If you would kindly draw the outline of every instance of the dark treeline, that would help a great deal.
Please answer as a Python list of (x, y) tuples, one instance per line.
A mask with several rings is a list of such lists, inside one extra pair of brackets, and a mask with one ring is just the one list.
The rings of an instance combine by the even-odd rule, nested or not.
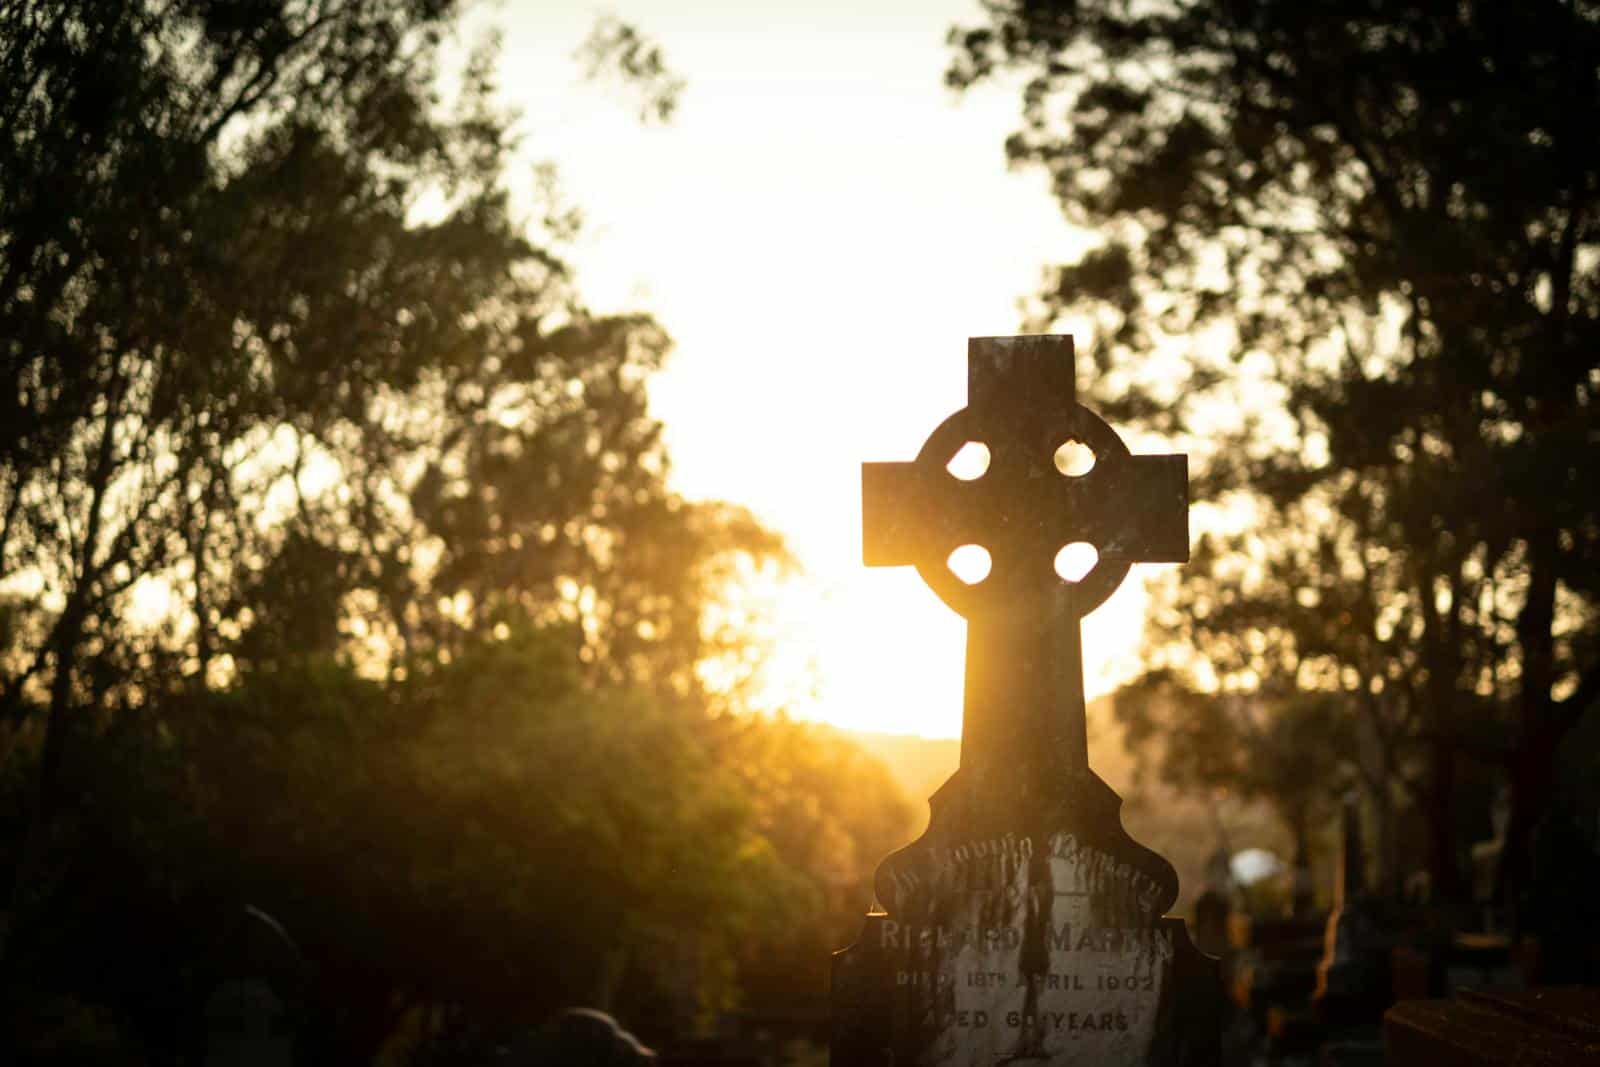
[[(817, 1021), (828, 951), (847, 940), (872, 859), (902, 841), (910, 811), (880, 766), (834, 735), (733, 713), (737, 696), (702, 684), (703, 663), (746, 664), (742, 637), (710, 627), (705, 611), (752, 573), (789, 566), (781, 542), (736, 508), (677, 499), (643, 387), (670, 344), (648, 315), (598, 315), (586, 309), (559, 254), (575, 216), (553, 199), (519, 218), (505, 192), (511, 120), (493, 105), (490, 50), (472, 53), (449, 96), (437, 88), (455, 6), (443, 0), (61, 2), (0, 6), (0, 872), (0, 1026), (13, 1062), (199, 1062), (207, 992), (237, 964), (229, 932), (248, 906), (280, 923), (304, 954), (305, 1062), (365, 1062), (378, 1052), (436, 1063), (572, 1003), (610, 1008), (646, 1033), (687, 1033), (735, 1002), (750, 1016)], [(660, 60), (622, 26), (609, 27), (624, 76), (660, 81)]]
[(1117, 703), (1134, 743), (1165, 737), (1157, 769), (1176, 782), (1270, 799), (1305, 852), (1345, 791), (1358, 789), (1376, 827), (1379, 879), (1392, 894), (1408, 871), (1424, 870), (1436, 900), (1460, 915), (1471, 892), (1467, 845), (1490, 836), (1490, 796), (1505, 787), (1511, 811), (1494, 896), (1512, 925), (1534, 933), (1568, 909), (1543, 906), (1559, 870), (1537, 885), (1537, 831), (1574, 832), (1596, 854), (1591, 818), (1555, 792), (1562, 759), (1600, 695), (1600, 420), (1600, 8), (1586, 0), (1527, 3), (1071, 2), (1001, 0), (982, 24), (954, 31), (950, 84), (961, 89), (1003, 73), (1024, 78), (1022, 123), (1006, 145), (1012, 163), (1044, 170), (1066, 215), (1101, 239), (1081, 260), (1049, 271), (1033, 305), (1039, 328), (1073, 314), (1094, 324), (1095, 405), (1110, 418), (1181, 438), (1196, 460), (1196, 495), (1220, 519), (1152, 617), (1148, 675)]

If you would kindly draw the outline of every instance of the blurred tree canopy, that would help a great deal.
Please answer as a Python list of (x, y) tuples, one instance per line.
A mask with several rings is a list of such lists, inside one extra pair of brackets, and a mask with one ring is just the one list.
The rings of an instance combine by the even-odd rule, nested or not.
[[(0, 7), (0, 677), (0, 784), (7, 798), (0, 857), (12, 877), (0, 945), (7, 983), (102, 981), (108, 988), (194, 991), (188, 960), (205, 958), (197, 917), (224, 901), (260, 903), (305, 941), (346, 1016), (334, 1029), (368, 1055), (417, 1007), (536, 1012), (574, 995), (697, 1013), (724, 1002), (759, 938), (825, 919), (827, 875), (780, 830), (799, 818), (876, 855), (884, 826), (845, 811), (857, 796), (886, 796), (881, 766), (838, 765), (783, 794), (765, 790), (780, 770), (735, 770), (735, 760), (808, 761), (812, 735), (731, 720), (738, 695), (707, 690), (706, 661), (748, 664), (745, 636), (706, 623), (708, 609), (756, 572), (790, 565), (781, 542), (740, 508), (677, 498), (644, 387), (671, 344), (650, 316), (588, 310), (560, 253), (576, 217), (556, 198), (519, 212), (506, 188), (517, 142), (493, 95), (491, 46), (454, 63), (450, 0), (43, 2)], [(636, 34), (620, 61), (623, 75), (665, 77), (658, 51), (635, 73)], [(140, 945), (88, 976), (98, 953)]]
[(829, 951), (853, 933), (874, 858), (903, 841), (911, 811), (882, 766), (825, 729), (751, 716), (690, 716), (644, 692), (587, 685), (578, 666), (578, 631), (526, 628), (396, 682), (367, 679), (328, 659), (308, 659), (219, 690), (188, 689), (112, 718), (66, 767), (79, 855), (26, 939), (31, 990), (119, 1006), (119, 1020), (156, 1057), (183, 1054), (208, 986), (229, 962), (216, 942), (229, 903), (248, 902), (282, 921), (313, 964), (313, 1001), (329, 1014), (310, 1038), (320, 1057), (361, 1062), (463, 1024), (488, 1035), (575, 1003), (611, 1009), (648, 1032), (681, 1028), (733, 1005), (755, 1019), (815, 1020)]
[(1307, 914), (1314, 905), (1313, 888), (1307, 881), (1317, 829), (1330, 821), (1336, 799), (1352, 786), (1353, 724), (1334, 694), (1298, 691), (1209, 694), (1196, 692), (1190, 680), (1167, 670), (1152, 670), (1113, 694), (1113, 711), (1127, 727), (1123, 743), (1146, 756), (1136, 765), (1139, 771), (1153, 770), (1168, 784), (1202, 795), (1225, 792), (1245, 801), (1264, 801), (1288, 831), (1292, 842), (1290, 903), (1296, 914)]
[(621, 80), (637, 98), (637, 113), (641, 122), (668, 122), (672, 117), (685, 82), (668, 68), (661, 48), (647, 39), (633, 26), (608, 15), (599, 18), (576, 54), (585, 65), (587, 78), (592, 81)]
[(1286, 714), (1309, 705), (1282, 694), (1341, 694), (1359, 729), (1347, 758), (1365, 778), (1383, 777), (1379, 806), (1414, 800), (1429, 816), (1435, 888), (1450, 897), (1461, 891), (1457, 766), (1464, 753), (1504, 764), (1513, 786), (1513, 815), (1503, 875), (1514, 903), (1556, 745), (1600, 692), (1595, 623), (1600, 525), (1595, 407), (1600, 362), (1600, 7), (1588, 2), (1357, 5), (1270, 1), (1141, 5), (1108, 0), (987, 2), (985, 24), (954, 31), (950, 83), (958, 89), (1011, 71), (1022, 75), (1022, 124), (1006, 145), (1012, 163), (1045, 169), (1066, 216), (1101, 239), (1080, 261), (1051, 270), (1034, 306), (1037, 326), (1080, 315), (1093, 328), (1098, 406), (1112, 417), (1190, 439), (1202, 462), (1195, 488), (1223, 529), (1168, 597), (1152, 634), (1156, 667), (1178, 670), (1191, 689), (1246, 692)]

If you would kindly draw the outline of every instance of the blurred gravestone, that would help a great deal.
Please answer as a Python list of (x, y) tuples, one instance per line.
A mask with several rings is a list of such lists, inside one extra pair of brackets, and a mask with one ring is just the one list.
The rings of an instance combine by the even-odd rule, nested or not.
[[(1182, 561), (1188, 557), (1186, 457), (1176, 455), (1134, 456), (1107, 424), (1076, 402), (1071, 338), (976, 338), (969, 343), (969, 404), (935, 429), (914, 462), (866, 464), (863, 471), (864, 554), (868, 565), (913, 564), (942, 600), (969, 620), (961, 768), (931, 798), (931, 824), (921, 839), (883, 861), (874, 880), (880, 910), (868, 915), (858, 943), (834, 956), (832, 1061), (836, 1066), (958, 1064), (1197, 1064), (1218, 1062), (1223, 1003), (1215, 962), (1196, 951), (1181, 920), (1163, 917), (1178, 895), (1172, 865), (1128, 837), (1119, 820), (1120, 798), (1088, 767), (1079, 620), (1111, 595), (1133, 562)], [(990, 570), (969, 585), (947, 566), (956, 549), (971, 545), (987, 551)], [(949, 467), (962, 451), (988, 454), (982, 470)]]
[(1326, 1025), (1337, 1026), (1368, 1021), (1376, 1023), (1393, 998), (1389, 956), (1396, 943), (1386, 913), (1387, 902), (1367, 892), (1366, 865), (1360, 830), (1360, 810), (1356, 795), (1345, 797), (1341, 814), (1341, 844), (1333, 909), (1327, 920), (1324, 953), (1317, 967), (1317, 986), (1312, 998), (1317, 1016)]
[(1199, 948), (1207, 954), (1220, 957), (1230, 951), (1229, 926), (1233, 902), (1237, 893), (1231, 870), (1231, 853), (1225, 848), (1218, 848), (1206, 863), (1205, 888), (1196, 900), (1193, 938)]
[(1504, 852), (1511, 811), (1509, 785), (1501, 784), (1490, 807), (1491, 838), (1473, 843), (1470, 850), (1470, 861), (1473, 902), (1481, 911), (1484, 929), (1496, 930), (1505, 928), (1504, 918), (1496, 907), (1496, 879)]
[(246, 907), (222, 940), (220, 969), (203, 1004), (204, 1067), (292, 1067), (297, 1061), (297, 1037), (303, 1015), (306, 970), (303, 958), (281, 925), (259, 909)]

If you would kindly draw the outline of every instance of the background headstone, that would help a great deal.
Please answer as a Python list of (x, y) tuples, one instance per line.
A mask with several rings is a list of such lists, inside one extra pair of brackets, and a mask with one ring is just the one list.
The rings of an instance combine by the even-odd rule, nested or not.
[(1205, 888), (1196, 900), (1193, 938), (1200, 949), (1209, 955), (1222, 957), (1230, 951), (1230, 920), (1237, 897), (1237, 890), (1231, 871), (1231, 853), (1224, 847), (1215, 851), (1207, 862)]
[(261, 910), (246, 906), (222, 939), (219, 971), (203, 1002), (202, 1023), (205, 1067), (293, 1067), (297, 1062), (297, 1039), (304, 1014), (307, 971), (303, 957), (281, 925)]
[(1317, 987), (1312, 999), (1322, 1022), (1335, 1025), (1362, 1020), (1377, 1021), (1391, 1000), (1390, 954), (1396, 942), (1385, 921), (1385, 902), (1369, 894), (1366, 884), (1366, 862), (1360, 830), (1360, 809), (1356, 795), (1347, 796), (1341, 810), (1341, 846), (1334, 897), (1334, 908), (1327, 919), (1324, 952), (1317, 969)]

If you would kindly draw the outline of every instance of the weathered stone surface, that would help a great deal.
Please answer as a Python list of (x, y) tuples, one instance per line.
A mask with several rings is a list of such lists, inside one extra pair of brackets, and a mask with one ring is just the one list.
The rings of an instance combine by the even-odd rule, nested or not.
[[(1222, 1004), (1213, 961), (1195, 950), (1181, 921), (1161, 917), (1176, 897), (1176, 877), (1167, 862), (1125, 836), (1118, 819), (1119, 798), (1091, 772), (1035, 782), (993, 769), (985, 776), (960, 772), (933, 797), (933, 823), (922, 839), (885, 860), (877, 874), (877, 894), (886, 914), (870, 917), (860, 942), (836, 959), (836, 1007), (856, 1045), (835, 1048), (835, 1063), (988, 1064), (1021, 1061), (1099, 1064), (1181, 1064), (1214, 1062)], [(851, 988), (872, 994), (849, 1004)]]
[[(882, 862), (874, 886), (882, 911), (869, 915), (858, 943), (835, 956), (833, 1064), (1200, 1064), (1218, 1062), (1223, 997), (1214, 961), (1195, 950), (1181, 921), (1163, 917), (1177, 897), (1177, 877), (1168, 862), (1129, 838), (1119, 822), (1120, 799), (1087, 766), (1079, 619), (1109, 596), (1133, 562), (1187, 559), (1187, 464), (1183, 456), (1134, 456), (1104, 422), (1076, 403), (1070, 337), (973, 339), (969, 349), (969, 405), (936, 428), (914, 462), (864, 465), (864, 554), (869, 565), (913, 564), (946, 603), (969, 619), (961, 769), (931, 798), (932, 818), (925, 836)], [(952, 549), (973, 542), (990, 550), (993, 570), (976, 585), (960, 582), (944, 564)], [(1076, 583), (1058, 578), (1052, 562), (1064, 543), (1092, 543), (1098, 563)], [(981, 478), (962, 482), (944, 467), (969, 440), (985, 444), (992, 460)], [(1095, 465), (1080, 477), (1057, 470), (1054, 453), (1069, 440), (1091, 448)]]

